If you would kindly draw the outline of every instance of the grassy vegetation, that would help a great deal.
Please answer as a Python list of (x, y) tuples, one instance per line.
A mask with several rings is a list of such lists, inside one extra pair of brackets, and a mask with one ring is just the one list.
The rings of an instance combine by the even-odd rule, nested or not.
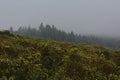
[(97, 45), (83, 44), (78, 44), (59, 42), (49, 40), (39, 39), (35, 39), (27, 37), (23, 37), (18, 35), (14, 35), (8, 32), (9, 31), (3, 31), (5, 32), (0, 32), (0, 80), (8, 80), (6, 79), (15, 80), (120, 80), (120, 52), (108, 49), (102, 47)]

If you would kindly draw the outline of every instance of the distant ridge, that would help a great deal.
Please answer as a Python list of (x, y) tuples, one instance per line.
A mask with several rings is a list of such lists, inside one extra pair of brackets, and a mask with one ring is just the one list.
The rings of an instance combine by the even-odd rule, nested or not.
[(107, 48), (110, 48), (119, 50), (120, 48), (120, 39), (116, 38), (104, 37), (100, 36), (102, 37), (98, 36), (90, 35), (85, 35), (75, 34), (75, 33), (71, 31), (72, 32), (66, 32), (62, 30), (57, 29), (53, 24), (52, 26), (47, 24), (48, 25), (44, 25), (42, 22), (41, 25), (37, 28), (33, 28), (30, 26), (26, 27), (22, 26), (24, 27), (19, 27), (18, 30), (14, 30), (11, 26), (10, 31), (11, 33), (12, 31), (12, 33), (21, 35), (26, 36), (37, 38), (41, 38), (54, 40), (59, 41), (69, 42), (76, 43), (84, 43), (97, 44), (103, 46)]

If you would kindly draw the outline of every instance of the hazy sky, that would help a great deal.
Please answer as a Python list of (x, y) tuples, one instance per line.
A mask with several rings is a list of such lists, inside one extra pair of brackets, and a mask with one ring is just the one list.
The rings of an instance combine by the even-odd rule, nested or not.
[(41, 22), (52, 25), (53, 24), (57, 27), (61, 29), (69, 31), (73, 30), (74, 32), (81, 33), (106, 35), (111, 36), (109, 35), (115, 36), (119, 36), (120, 38), (120, 0), (0, 0), (0, 29), (5, 29), (10, 27), (11, 26), (15, 27), (13, 28), (17, 28), (20, 26), (26, 26), (30, 25), (34, 27), (38, 27), (39, 26)]

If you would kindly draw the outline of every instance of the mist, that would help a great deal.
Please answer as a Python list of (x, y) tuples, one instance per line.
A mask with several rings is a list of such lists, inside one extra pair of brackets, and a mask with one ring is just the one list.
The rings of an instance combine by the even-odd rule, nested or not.
[(21, 26), (26, 26), (30, 25), (37, 28), (40, 24), (42, 22), (45, 24), (50, 24), (50, 25), (54, 24), (57, 28), (67, 31), (74, 31), (75, 33), (82, 34), (91, 34), (103, 36), (120, 37), (120, 14), (120, 1), (118, 0), (18, 0), (0, 0), (0, 28), (1, 30), (6, 29), (10, 29), (8, 28), (12, 26), (15, 30), (16, 29)]

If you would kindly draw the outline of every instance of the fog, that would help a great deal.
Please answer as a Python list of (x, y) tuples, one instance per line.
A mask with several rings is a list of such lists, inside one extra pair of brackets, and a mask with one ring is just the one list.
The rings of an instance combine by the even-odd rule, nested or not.
[(50, 25), (54, 24), (57, 28), (67, 31), (73, 31), (76, 33), (100, 35), (116, 37), (120, 37), (120, 8), (120, 0), (0, 0), (0, 29), (3, 30), (3, 29), (7, 29), (12, 26), (15, 30), (16, 29), (20, 26), (26, 26), (30, 25), (34, 27), (38, 27), (42, 21), (45, 24), (50, 24)]

